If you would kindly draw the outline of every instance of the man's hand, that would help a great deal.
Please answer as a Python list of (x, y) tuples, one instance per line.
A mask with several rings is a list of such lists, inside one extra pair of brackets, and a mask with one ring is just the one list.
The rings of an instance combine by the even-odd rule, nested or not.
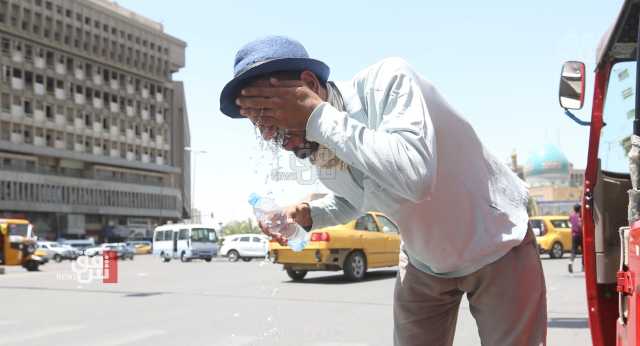
[[(283, 212), (285, 219), (287, 223), (296, 223), (302, 227), (307, 228), (312, 226), (312, 222), (309, 203), (301, 203), (285, 208)], [(259, 222), (259, 226), (262, 232), (266, 235), (277, 241), (280, 245), (286, 246), (288, 241), (287, 236), (278, 232), (273, 231), (261, 222)], [(273, 216), (276, 219), (282, 219), (281, 214)]]
[(324, 101), (301, 81), (282, 81), (272, 78), (270, 82), (272, 86), (268, 87), (248, 87), (242, 90), (236, 102), (240, 109), (240, 114), (249, 118), (255, 123), (259, 123), (263, 126), (270, 127), (274, 126), (278, 128), (297, 131), (303, 131), (306, 127), (307, 121), (313, 110)]

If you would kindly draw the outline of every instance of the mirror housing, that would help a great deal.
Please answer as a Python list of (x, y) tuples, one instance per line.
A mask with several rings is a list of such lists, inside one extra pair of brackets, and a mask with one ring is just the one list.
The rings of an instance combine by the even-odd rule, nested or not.
[(563, 64), (560, 81), (559, 90), (559, 102), (562, 108), (567, 109), (581, 109), (584, 103), (585, 89), (585, 65), (583, 62), (575, 61), (568, 61)]

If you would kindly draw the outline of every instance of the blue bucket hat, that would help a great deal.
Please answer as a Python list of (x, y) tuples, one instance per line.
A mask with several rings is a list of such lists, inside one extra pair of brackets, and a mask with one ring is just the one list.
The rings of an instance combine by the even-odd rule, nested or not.
[(243, 118), (235, 101), (240, 91), (248, 81), (255, 77), (270, 73), (284, 71), (301, 71), (308, 70), (313, 72), (321, 82), (325, 83), (328, 79), (330, 69), (326, 64), (318, 60), (311, 59), (302, 44), (292, 39), (282, 36), (269, 36), (251, 42), (242, 47), (236, 54), (234, 65), (234, 78), (225, 85), (220, 96), (220, 111), (231, 118)]

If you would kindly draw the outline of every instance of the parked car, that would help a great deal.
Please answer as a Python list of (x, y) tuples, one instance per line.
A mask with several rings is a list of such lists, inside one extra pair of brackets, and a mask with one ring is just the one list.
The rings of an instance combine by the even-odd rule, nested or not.
[(235, 262), (241, 259), (246, 262), (250, 261), (254, 258), (266, 258), (268, 254), (269, 248), (268, 244), (269, 240), (266, 236), (259, 234), (238, 234), (225, 237), (220, 251), (220, 255), (228, 258), (228, 261)]
[(77, 250), (78, 254), (80, 255), (84, 254), (84, 250), (91, 247), (96, 247), (95, 242), (92, 238), (84, 239), (68, 239), (60, 238), (57, 242), (62, 245), (69, 246)]
[(37, 247), (45, 252), (47, 258), (56, 262), (60, 262), (66, 259), (73, 260), (78, 257), (78, 252), (74, 249), (56, 242), (44, 241), (37, 241)]
[(141, 240), (130, 240), (132, 241), (127, 241), (126, 244), (134, 248), (136, 254), (151, 254), (152, 252), (152, 243), (151, 241)]
[(85, 249), (84, 253), (86, 256), (93, 257), (98, 255), (102, 255), (106, 250), (111, 250), (117, 252), (118, 259), (124, 260), (129, 259), (133, 260), (135, 252), (132, 248), (127, 246), (123, 243), (104, 243), (98, 246)]
[(397, 266), (399, 261), (400, 242), (399, 229), (397, 224), (381, 213), (375, 212), (370, 212), (346, 224), (321, 229), (313, 231), (309, 234), (309, 242), (302, 251), (296, 252), (275, 242), (270, 242), (270, 256), (273, 262), (282, 264), (289, 277), (295, 281), (303, 280), (308, 271), (336, 271), (343, 270), (346, 278), (353, 281), (358, 281), (364, 278), (368, 269)]
[(548, 253), (550, 258), (561, 258), (565, 252), (571, 251), (572, 245), (571, 227), (568, 216), (537, 216), (530, 218), (529, 223), (530, 226), (536, 236), (536, 239), (540, 253)]

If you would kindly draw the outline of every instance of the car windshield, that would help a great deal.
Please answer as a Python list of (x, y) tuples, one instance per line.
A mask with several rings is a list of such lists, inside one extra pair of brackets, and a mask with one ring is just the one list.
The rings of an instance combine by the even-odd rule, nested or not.
[(9, 224), (8, 227), (9, 231), (9, 235), (27, 237), (29, 225), (25, 224)]
[(195, 242), (213, 242), (217, 241), (217, 239), (216, 234), (214, 229), (202, 228), (193, 228), (191, 231), (191, 240)]
[(636, 62), (620, 62), (613, 66), (609, 80), (603, 115), (604, 121), (607, 125), (602, 128), (599, 149), (599, 157), (602, 170), (620, 173), (629, 173), (629, 167), (627, 155), (630, 148), (630, 138), (633, 128), (633, 122), (635, 115), (635, 91), (636, 69)]

